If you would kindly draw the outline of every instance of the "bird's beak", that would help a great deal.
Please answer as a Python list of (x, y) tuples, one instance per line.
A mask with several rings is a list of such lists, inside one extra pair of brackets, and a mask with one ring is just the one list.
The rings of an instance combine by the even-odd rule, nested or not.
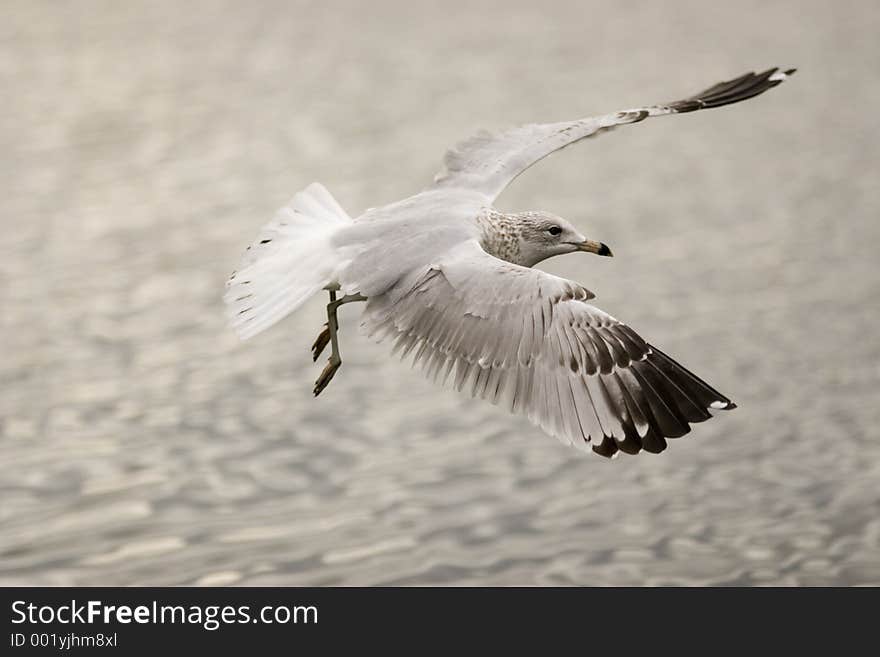
[(591, 240), (587, 240), (575, 244), (580, 251), (594, 253), (598, 255), (611, 257), (613, 254), (609, 247), (604, 243)]

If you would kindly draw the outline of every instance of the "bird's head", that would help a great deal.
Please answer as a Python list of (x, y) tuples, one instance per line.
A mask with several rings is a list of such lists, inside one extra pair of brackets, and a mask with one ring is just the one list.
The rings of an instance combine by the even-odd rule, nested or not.
[(606, 244), (588, 239), (566, 220), (550, 213), (541, 211), (533, 211), (506, 216), (512, 219), (517, 240), (519, 264), (530, 267), (552, 256), (580, 251), (605, 256), (613, 256), (612, 252)]

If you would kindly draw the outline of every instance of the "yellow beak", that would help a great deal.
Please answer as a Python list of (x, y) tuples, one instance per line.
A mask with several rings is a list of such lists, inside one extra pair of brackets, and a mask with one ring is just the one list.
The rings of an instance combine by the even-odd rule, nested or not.
[(580, 251), (594, 253), (598, 255), (611, 257), (613, 254), (609, 247), (605, 244), (601, 242), (590, 240), (586, 240), (576, 245)]

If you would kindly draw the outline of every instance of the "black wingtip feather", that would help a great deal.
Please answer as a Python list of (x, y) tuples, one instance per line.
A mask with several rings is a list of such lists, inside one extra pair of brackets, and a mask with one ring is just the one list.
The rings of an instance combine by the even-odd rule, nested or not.
[(619, 451), (613, 438), (605, 436), (601, 442), (597, 445), (592, 445), (592, 450), (597, 454), (606, 458), (611, 458)]
[(727, 409), (731, 408), (732, 401), (699, 377), (659, 349), (655, 345), (650, 345), (653, 363), (667, 375), (671, 377), (684, 387), (690, 397), (708, 409), (713, 402), (722, 402), (727, 404)]
[[(757, 96), (780, 84), (785, 78), (772, 79), (779, 69), (775, 67), (758, 74), (751, 72), (728, 81), (719, 83), (689, 98), (671, 103), (668, 106), (680, 114), (706, 108), (713, 108), (735, 103)], [(796, 69), (792, 68), (783, 72), (782, 76), (789, 76), (795, 73)]]
[[(650, 350), (648, 357), (643, 360), (633, 361), (627, 371), (632, 375), (615, 380), (621, 390), (611, 389), (608, 400), (620, 399), (626, 410), (618, 409), (624, 436), (605, 437), (601, 443), (593, 446), (593, 451), (608, 458), (619, 451), (633, 455), (641, 450), (648, 452), (659, 453), (667, 447), (667, 441), (689, 433), (692, 425), (712, 418), (711, 410), (733, 410), (737, 405), (683, 366), (655, 347), (647, 345)], [(649, 424), (641, 436), (635, 426), (640, 417)]]
[(665, 439), (652, 429), (649, 429), (645, 436), (641, 438), (643, 448), (646, 452), (658, 454), (665, 450), (668, 444)]

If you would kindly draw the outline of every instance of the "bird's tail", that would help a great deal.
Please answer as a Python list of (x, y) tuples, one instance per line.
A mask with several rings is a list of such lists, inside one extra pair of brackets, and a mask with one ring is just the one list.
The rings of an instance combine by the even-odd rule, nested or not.
[(351, 218), (320, 183), (314, 183), (295, 195), (291, 202), (280, 210), (262, 230), (256, 240), (247, 248), (238, 270), (231, 275), (227, 283), (224, 299), (230, 324), (242, 339), (247, 339), (261, 332), (295, 310), (311, 296), (334, 280), (338, 263), (330, 237), (340, 228), (352, 222)]

